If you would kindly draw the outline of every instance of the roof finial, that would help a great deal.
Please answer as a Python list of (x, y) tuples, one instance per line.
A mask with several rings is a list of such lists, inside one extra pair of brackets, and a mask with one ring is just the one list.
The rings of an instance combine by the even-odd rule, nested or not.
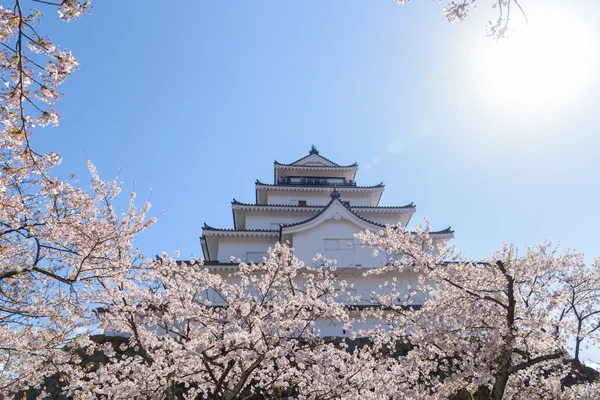
[(316, 148), (314, 144), (312, 146), (311, 144), (311, 149), (309, 153), (310, 154), (312, 155), (313, 154), (319, 155), (319, 151)]
[(334, 199), (339, 199), (341, 198), (341, 194), (337, 191), (336, 187), (334, 186), (333, 190), (330, 194), (331, 198)]

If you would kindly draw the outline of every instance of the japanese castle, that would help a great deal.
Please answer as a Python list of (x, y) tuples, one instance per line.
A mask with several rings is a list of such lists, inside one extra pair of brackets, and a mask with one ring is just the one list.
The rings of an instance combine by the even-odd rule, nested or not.
[[(379, 231), (387, 224), (395, 224), (405, 228), (416, 209), (414, 204), (399, 206), (378, 206), (384, 190), (383, 183), (371, 186), (359, 186), (355, 180), (359, 164), (340, 165), (320, 155), (318, 150), (313, 146), (308, 155), (288, 164), (274, 162), (273, 184), (255, 181), (255, 203), (243, 203), (234, 199), (232, 203), (233, 229), (216, 228), (205, 224), (202, 230), (201, 243), (204, 259), (204, 265), (216, 271), (231, 272), (240, 261), (260, 263), (267, 254), (267, 249), (278, 242), (288, 242), (294, 249), (294, 255), (310, 266), (317, 252), (329, 259), (337, 259), (337, 267), (343, 270), (344, 279), (353, 284), (350, 295), (367, 295), (378, 288), (382, 277), (372, 278), (363, 276), (363, 270), (380, 266), (387, 259), (385, 253), (375, 258), (372, 249), (361, 246), (360, 241), (354, 238), (354, 234), (364, 230)], [(449, 229), (432, 233), (436, 240), (447, 240), (453, 238), (453, 230)], [(341, 327), (325, 326), (320, 328), (325, 335), (342, 336)], [(416, 277), (406, 273), (401, 279), (408, 287)]]

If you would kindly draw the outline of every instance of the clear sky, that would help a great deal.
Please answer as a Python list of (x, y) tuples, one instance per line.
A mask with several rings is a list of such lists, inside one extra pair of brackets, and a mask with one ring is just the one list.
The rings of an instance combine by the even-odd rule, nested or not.
[[(183, 257), (202, 255), (198, 240), (203, 222), (218, 227), (232, 227), (231, 200), (254, 202), (254, 180), (272, 181), (272, 161), (290, 162), (306, 155), (313, 143), (323, 155), (341, 164), (359, 162), (358, 184), (387, 184), (381, 205), (417, 204), (417, 213), (412, 223), (429, 216), (435, 229), (455, 228), (455, 244), (469, 257), (485, 256), (505, 242), (526, 245), (549, 239), (585, 252), (588, 260), (599, 256), (600, 106), (599, 30), (600, 4), (597, 0), (557, 1), (521, 0), (537, 36), (519, 36), (498, 46), (485, 37), (485, 25), (494, 15), (486, 0), (461, 24), (447, 24), (440, 3), (422, 0), (401, 7), (390, 0), (208, 1), (169, 3), (154, 1), (96, 2), (92, 15), (70, 24), (46, 23), (49, 35), (79, 58), (82, 67), (61, 89), (66, 97), (56, 105), (63, 118), (60, 127), (37, 132), (38, 147), (53, 148), (65, 158), (57, 173), (75, 172), (86, 183), (85, 158), (91, 158), (105, 179), (120, 174), (125, 192), (134, 188), (143, 202), (151, 193), (152, 215), (166, 214), (137, 242), (147, 254), (180, 250)], [(513, 12), (516, 28), (522, 20)]]

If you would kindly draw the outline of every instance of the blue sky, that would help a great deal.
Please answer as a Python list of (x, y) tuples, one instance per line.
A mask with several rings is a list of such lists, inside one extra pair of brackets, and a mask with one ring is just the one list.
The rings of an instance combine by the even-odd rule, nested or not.
[[(203, 222), (219, 227), (232, 227), (230, 204), (232, 197), (245, 202), (254, 201), (254, 180), (272, 181), (272, 161), (289, 162), (306, 155), (312, 143), (327, 157), (342, 164), (359, 162), (358, 184), (387, 184), (381, 205), (403, 205), (414, 201), (418, 211), (413, 223), (427, 215), (437, 230), (451, 225), (456, 232), (455, 244), (469, 257), (482, 257), (509, 241), (521, 246), (549, 239), (585, 252), (588, 260), (599, 256), (599, 180), (600, 72), (597, 42), (600, 5), (597, 1), (545, 1), (521, 0), (533, 25), (549, 26), (565, 43), (548, 42), (552, 59), (537, 69), (549, 74), (542, 82), (545, 93), (525, 103), (526, 94), (519, 87), (528, 84), (528, 77), (512, 91), (502, 93), (492, 87), (500, 81), (501, 91), (507, 84), (486, 57), (494, 42), (484, 37), (486, 22), (495, 15), (484, 3), (461, 24), (447, 24), (438, 2), (416, 1), (402, 7), (389, 0), (309, 0), (290, 2), (268, 0), (238, 2), (204, 1), (175, 6), (161, 2), (96, 2), (92, 15), (70, 24), (46, 23), (50, 36), (80, 59), (81, 69), (61, 88), (66, 97), (56, 105), (63, 118), (60, 127), (37, 132), (38, 147), (54, 149), (65, 158), (57, 174), (77, 173), (83, 184), (88, 180), (84, 161), (90, 157), (105, 179), (120, 174), (125, 192), (135, 188), (142, 202), (151, 194), (152, 215), (166, 214), (137, 243), (148, 254), (180, 250), (183, 257), (202, 255), (198, 240)], [(505, 59), (506, 66), (520, 70), (523, 59)], [(567, 52), (573, 46), (581, 48), (575, 55)], [(572, 63), (555, 69), (567, 57)], [(581, 31), (572, 37), (573, 26)]]

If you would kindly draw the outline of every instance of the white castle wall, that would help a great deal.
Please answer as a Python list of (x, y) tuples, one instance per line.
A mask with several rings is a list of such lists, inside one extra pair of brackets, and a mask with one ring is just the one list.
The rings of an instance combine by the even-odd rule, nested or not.
[(246, 215), (246, 229), (279, 229), (271, 226), (271, 224), (278, 224), (282, 223), (287, 224), (303, 221), (313, 216), (321, 210), (317, 209), (312, 212), (302, 212), (296, 211), (292, 212), (278, 211), (253, 211)]
[(231, 257), (245, 261), (246, 261), (247, 252), (266, 252), (268, 248), (274, 246), (278, 239), (278, 237), (269, 237), (265, 238), (259, 237), (222, 237), (219, 242), (218, 253), (217, 257), (219, 262), (226, 263), (230, 262)]
[(391, 224), (393, 225), (403, 221), (403, 226), (405, 225), (404, 221), (408, 218), (408, 214), (382, 213), (370, 212), (358, 211), (354, 211), (359, 215), (364, 218), (377, 223), (382, 224)]
[[(354, 238), (354, 234), (359, 232), (361, 229), (354, 224), (346, 220), (337, 220), (330, 219), (313, 228), (300, 232), (294, 233), (292, 246), (295, 248), (295, 255), (306, 263), (310, 264), (316, 253), (320, 253), (327, 258), (336, 259), (339, 267), (355, 266), (360, 265), (364, 268), (378, 266), (386, 259), (382, 255), (375, 260), (372, 256), (372, 249), (360, 247), (360, 241)], [(340, 245), (340, 250), (329, 250), (325, 249), (325, 239), (347, 239), (352, 240), (353, 246), (348, 246)]]
[[(306, 200), (308, 205), (316, 205), (325, 206), (332, 200), (328, 192), (314, 192), (302, 191), (294, 192), (286, 191), (276, 192), (269, 192), (268, 199), (268, 204), (291, 204), (291, 200)], [(361, 206), (371, 206), (370, 193), (366, 192), (344, 192), (342, 188), (338, 190), (342, 193), (342, 201), (350, 201), (350, 205)]]
[[(343, 271), (339, 271), (339, 279), (347, 281), (349, 285), (354, 287), (347, 287), (347, 293), (340, 300), (349, 305), (361, 306), (362, 305), (374, 305), (371, 301), (371, 293), (387, 294), (390, 293), (389, 287), (396, 277), (396, 287), (400, 295), (398, 304), (404, 300), (404, 295), (408, 295), (410, 291), (416, 287), (418, 276), (413, 272), (397, 273), (399, 272), (389, 272), (379, 275), (362, 276), (366, 269), (361, 270), (353, 268)], [(326, 336), (349, 337), (349, 332), (345, 331), (342, 323), (329, 319), (316, 321), (316, 326), (321, 332), (321, 336)], [(229, 269), (217, 270), (213, 272), (221, 274), (229, 283), (235, 283), (239, 280), (233, 275), (235, 268)], [(379, 320), (371, 318), (363, 322), (354, 324), (353, 329), (361, 329), (370, 328), (380, 324)], [(212, 304), (217, 306), (226, 304), (218, 294), (213, 291), (210, 291), (202, 296), (204, 298), (208, 297)], [(423, 293), (412, 296), (413, 304), (422, 304), (424, 297)], [(354, 300), (354, 298), (359, 295), (363, 301), (349, 300), (351, 296)], [(301, 286), (303, 282), (299, 281), (296, 283)], [(384, 284), (388, 281), (388, 287)]]

